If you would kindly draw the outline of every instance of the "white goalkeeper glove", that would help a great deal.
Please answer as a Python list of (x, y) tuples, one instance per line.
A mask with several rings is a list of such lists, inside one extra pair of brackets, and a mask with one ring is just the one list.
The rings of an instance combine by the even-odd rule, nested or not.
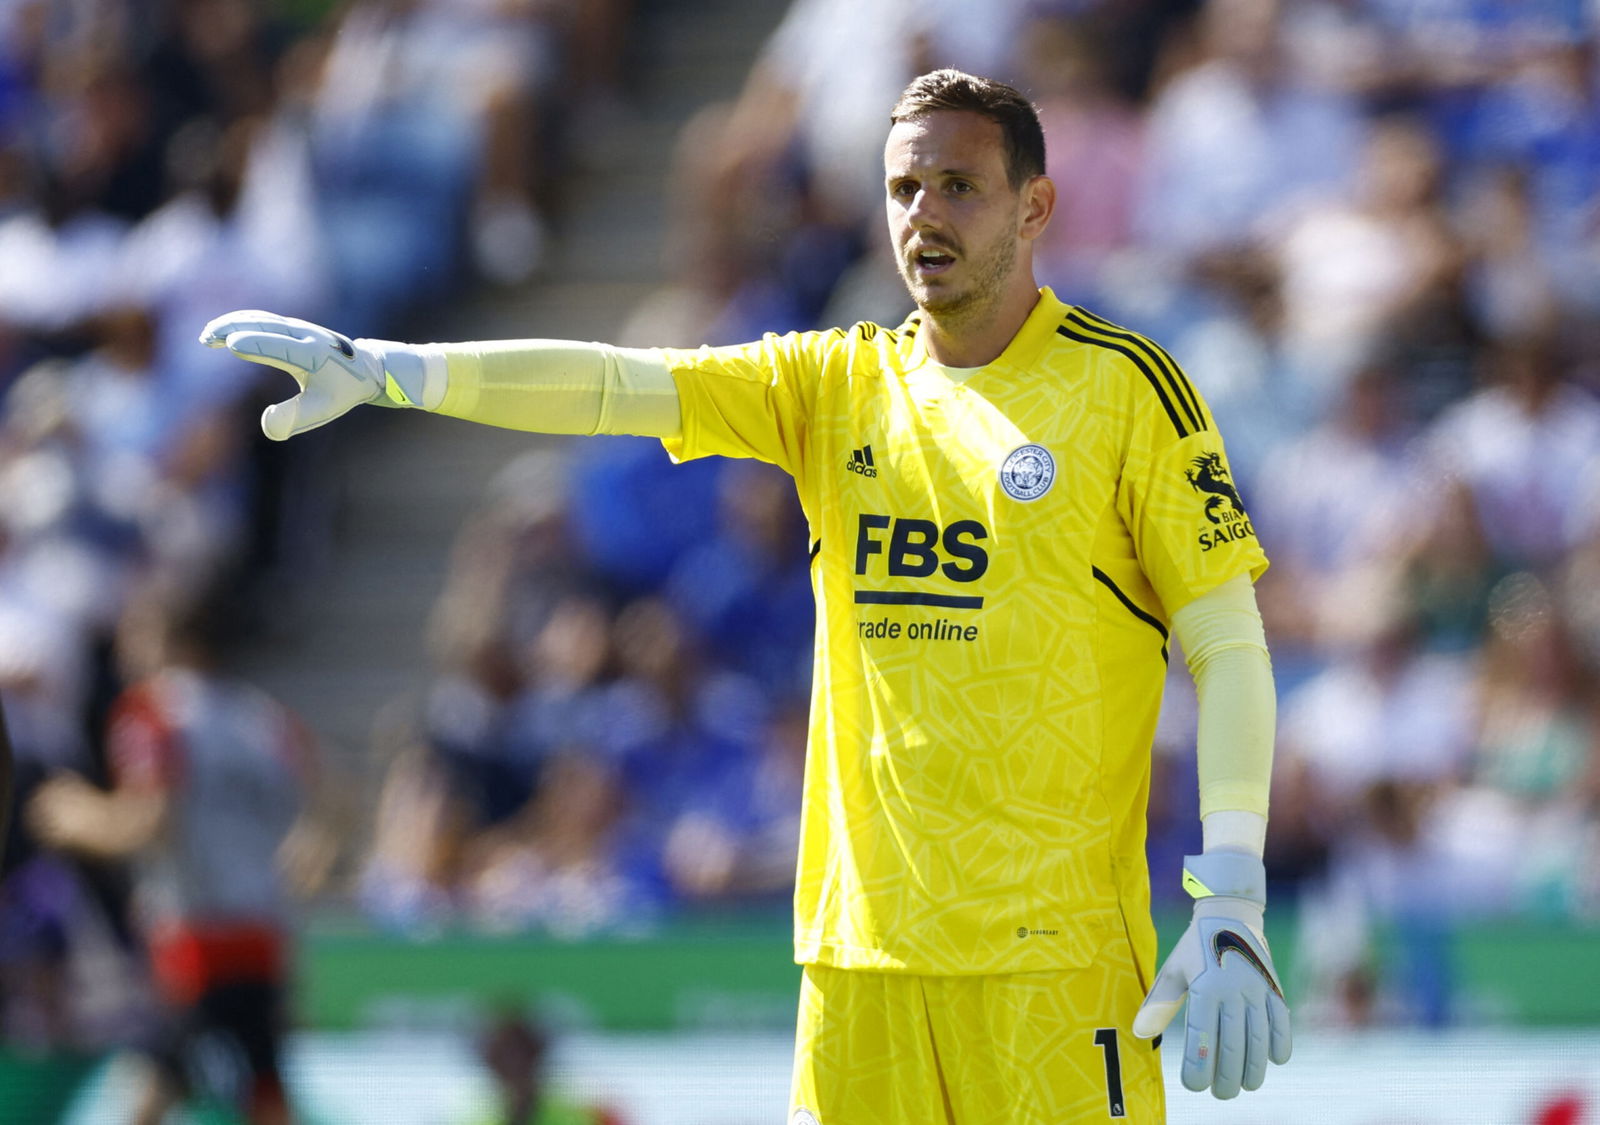
[(283, 369), (299, 383), (301, 392), (266, 409), (261, 417), (265, 436), (280, 441), (327, 423), (363, 403), (431, 409), (443, 398), (444, 360), (402, 343), (368, 339), (353, 339), (306, 321), (254, 310), (229, 312), (205, 325), (199, 341), (210, 348), (226, 348), (241, 359)]
[(1256, 1090), (1263, 1082), (1268, 1061), (1286, 1063), (1291, 1053), (1290, 1016), (1262, 929), (1265, 900), (1265, 872), (1261, 858), (1245, 850), (1221, 849), (1185, 858), (1183, 884), (1197, 900), (1191, 923), (1165, 961), (1133, 1024), (1134, 1035), (1150, 1039), (1164, 1031), (1187, 994), (1188, 1002), (1181, 1079), (1192, 1092), (1210, 1089), (1219, 1100), (1235, 1097), (1241, 1089)]

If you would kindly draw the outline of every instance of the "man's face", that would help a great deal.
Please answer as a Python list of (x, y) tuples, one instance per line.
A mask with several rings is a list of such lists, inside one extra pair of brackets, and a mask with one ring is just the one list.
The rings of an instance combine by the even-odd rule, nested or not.
[(898, 268), (915, 303), (925, 311), (942, 316), (973, 314), (997, 303), (1016, 265), (1021, 224), (1021, 196), (1008, 182), (1002, 131), (999, 124), (979, 114), (965, 111), (937, 111), (893, 125), (885, 149), (888, 223)]

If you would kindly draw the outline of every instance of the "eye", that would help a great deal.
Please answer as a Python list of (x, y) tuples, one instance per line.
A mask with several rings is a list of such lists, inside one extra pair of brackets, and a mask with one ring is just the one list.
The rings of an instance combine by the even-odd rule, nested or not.
[(955, 194), (964, 194), (969, 193), (975, 190), (974, 185), (967, 181), (963, 180), (954, 180), (950, 182), (948, 190)]
[(917, 189), (917, 185), (913, 182), (909, 181), (899, 181), (892, 185), (890, 191), (892, 196), (898, 198), (905, 198), (914, 195)]

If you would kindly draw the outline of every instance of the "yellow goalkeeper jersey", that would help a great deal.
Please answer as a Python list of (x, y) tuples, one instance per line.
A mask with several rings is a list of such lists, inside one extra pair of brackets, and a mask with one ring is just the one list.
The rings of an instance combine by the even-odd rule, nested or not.
[(1111, 932), (1127, 930), (1146, 965), (1155, 960), (1144, 843), (1151, 746), (1165, 672), (1169, 616), (1189, 601), (1238, 574), (1258, 575), (1268, 565), (1228, 471), (1222, 443), (1205, 404), (1171, 357), (1145, 338), (1060, 301), (1048, 289), (1001, 357), (972, 373), (933, 364), (918, 343), (918, 315), (891, 331), (876, 325), (774, 336), (743, 346), (665, 351), (681, 399), (682, 435), (665, 443), (678, 460), (714, 454), (761, 458), (792, 474), (809, 524), (818, 627), (795, 905), (796, 960), (851, 968), (943, 975), (1058, 969), (1085, 965)]

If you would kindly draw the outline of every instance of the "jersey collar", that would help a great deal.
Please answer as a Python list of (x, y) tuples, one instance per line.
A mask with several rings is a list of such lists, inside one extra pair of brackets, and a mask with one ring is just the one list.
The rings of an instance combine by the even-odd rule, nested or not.
[(1054, 338), (1055, 329), (1060, 325), (1069, 310), (1067, 305), (1060, 301), (1049, 287), (1041, 287), (1037, 303), (1019, 331), (992, 366), (1008, 366), (1021, 371), (1028, 371)]
[[(1024, 371), (1030, 369), (1039, 356), (1052, 341), (1055, 330), (1064, 319), (1070, 308), (1058, 299), (1049, 287), (1040, 287), (1038, 301), (1021, 328), (1004, 350), (987, 368), (1008, 367)], [(917, 312), (902, 325), (901, 332), (912, 335), (907, 360), (913, 366), (930, 360), (921, 337), (924, 317)]]

